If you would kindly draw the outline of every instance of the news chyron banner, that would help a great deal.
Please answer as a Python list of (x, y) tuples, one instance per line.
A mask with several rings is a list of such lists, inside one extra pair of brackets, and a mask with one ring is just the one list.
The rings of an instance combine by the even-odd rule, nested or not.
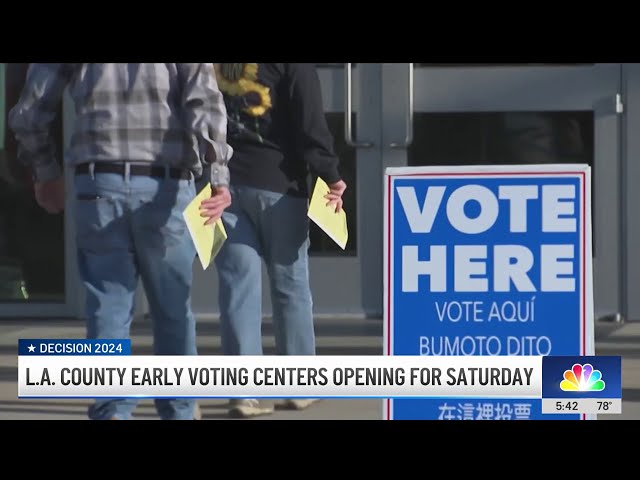
[(519, 405), (542, 400), (542, 412), (550, 415), (621, 414), (621, 357), (517, 356), (422, 356), (416, 355), (378, 356), (163, 356), (131, 356), (130, 340), (19, 339), (18, 397), (35, 399), (56, 398), (129, 398), (133, 399), (182, 398), (268, 398), (272, 399), (295, 398), (334, 399), (338, 398), (417, 399), (459, 399), (462, 410), (468, 408), (471, 417), (476, 399), (483, 399), (484, 404), (507, 404), (516, 398)]
[[(384, 288), (385, 355), (460, 356), (594, 356), (594, 327), (592, 273), (591, 177), (588, 165), (536, 165), (532, 166), (488, 166), (389, 168), (385, 176)], [(543, 399), (507, 399), (442, 397), (426, 399), (389, 399), (384, 401), (384, 414), (387, 419), (473, 420), (586, 419), (591, 417), (568, 409), (561, 412), (543, 413)]]
[(382, 399), (387, 397), (414, 398), (449, 396), (486, 396), (494, 398), (541, 398), (543, 372), (541, 357), (432, 357), (410, 356), (223, 356), (146, 356), (130, 355), (130, 341), (125, 340), (20, 339), (18, 363), (18, 398), (276, 398), (375, 398)]

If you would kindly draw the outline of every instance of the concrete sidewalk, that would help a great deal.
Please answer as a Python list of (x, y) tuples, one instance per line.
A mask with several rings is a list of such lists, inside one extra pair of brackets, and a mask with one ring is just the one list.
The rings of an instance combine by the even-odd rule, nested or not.
[[(17, 346), (19, 338), (84, 338), (84, 328), (82, 322), (65, 320), (12, 321), (0, 320), (0, 420), (18, 419), (41, 420), (85, 420), (89, 401), (73, 400), (17, 400)], [(630, 323), (625, 325), (605, 324), (598, 326), (596, 336), (596, 353), (600, 355), (619, 355), (623, 357), (623, 415), (607, 415), (600, 418), (615, 420), (640, 419), (640, 323)], [(323, 318), (316, 320), (318, 355), (382, 355), (382, 321), (358, 319)], [(373, 420), (382, 418), (382, 400), (325, 400), (303, 411), (277, 411), (272, 415), (258, 418), (255, 420), (349, 420)], [(199, 321), (199, 353), (206, 355), (220, 355), (219, 326), (215, 320)], [(134, 353), (149, 354), (152, 346), (149, 321), (137, 320), (132, 328), (132, 342)], [(227, 419), (225, 401), (201, 401), (203, 420)], [(143, 401), (136, 410), (136, 419), (157, 419), (152, 401)], [(265, 336), (265, 354), (274, 354), (273, 330), (270, 322), (266, 321), (263, 329)]]

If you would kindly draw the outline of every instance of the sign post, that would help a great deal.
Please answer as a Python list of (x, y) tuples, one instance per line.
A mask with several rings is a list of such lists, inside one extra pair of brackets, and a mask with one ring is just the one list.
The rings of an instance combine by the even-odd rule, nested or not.
[[(594, 355), (590, 167), (586, 165), (534, 165), (528, 166), (421, 167), (387, 169), (385, 177), (385, 334), (385, 355), (557, 355), (580, 356)], [(543, 415), (541, 400), (505, 399), (440, 398), (384, 400), (385, 419), (469, 420), (586, 419), (586, 415)]]

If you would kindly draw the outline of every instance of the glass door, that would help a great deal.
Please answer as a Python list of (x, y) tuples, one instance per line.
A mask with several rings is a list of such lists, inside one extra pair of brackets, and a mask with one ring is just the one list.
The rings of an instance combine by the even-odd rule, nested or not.
[[(16, 157), (17, 145), (7, 125), (8, 114), (19, 98), (26, 76), (28, 64), (0, 63), (0, 318), (54, 316), (66, 316), (74, 313), (73, 276), (72, 268), (66, 260), (70, 250), (66, 215), (50, 215), (36, 204), (30, 172), (19, 164)], [(62, 116), (60, 114), (53, 128), (57, 149), (57, 158), (62, 164), (63, 142)]]
[(595, 319), (619, 314), (622, 310), (621, 299), (620, 134), (620, 115), (623, 106), (620, 95), (621, 64), (577, 64), (467, 65), (406, 64), (383, 64), (383, 167), (435, 165), (584, 163), (592, 167)]

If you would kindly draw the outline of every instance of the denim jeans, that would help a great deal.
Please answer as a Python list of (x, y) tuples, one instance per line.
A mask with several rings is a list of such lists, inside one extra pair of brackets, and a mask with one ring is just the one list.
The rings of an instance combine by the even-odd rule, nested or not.
[(221, 338), (224, 355), (262, 355), (261, 325), (262, 321), (262, 261), (266, 264), (270, 285), (277, 354), (283, 355), (315, 355), (315, 339), (308, 265), (309, 226), (307, 214), (308, 200), (243, 186), (232, 186), (232, 205), (222, 214), (228, 238), (215, 260), (219, 278), (219, 301), (221, 312)]
[[(195, 196), (194, 181), (103, 173), (76, 175), (75, 180), (76, 193), (74, 209), (80, 275), (86, 288), (87, 337), (91, 339), (120, 339), (129, 338), (135, 303), (134, 299), (139, 277), (143, 283), (148, 300), (153, 324), (154, 354), (159, 355), (196, 355), (195, 320), (191, 307), (192, 266), (195, 258), (195, 250), (181, 213)], [(100, 399), (88, 409), (90, 419), (129, 419), (138, 401), (132, 399)], [(192, 419), (195, 401), (183, 399), (157, 399), (154, 404), (161, 419)]]

